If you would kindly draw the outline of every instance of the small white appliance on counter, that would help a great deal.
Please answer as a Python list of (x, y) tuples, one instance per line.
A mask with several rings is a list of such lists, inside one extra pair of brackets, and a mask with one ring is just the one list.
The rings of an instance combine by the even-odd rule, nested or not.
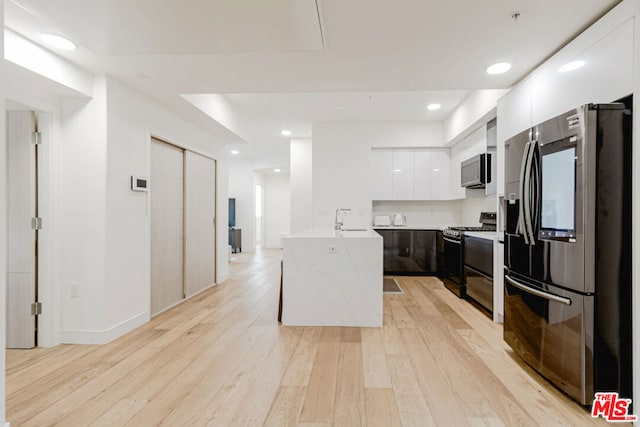
[(395, 213), (393, 217), (393, 225), (396, 226), (402, 226), (406, 225), (406, 216), (400, 213)]
[(373, 225), (376, 226), (390, 226), (391, 224), (391, 220), (390, 216), (386, 215), (382, 215), (384, 216), (374, 216)]

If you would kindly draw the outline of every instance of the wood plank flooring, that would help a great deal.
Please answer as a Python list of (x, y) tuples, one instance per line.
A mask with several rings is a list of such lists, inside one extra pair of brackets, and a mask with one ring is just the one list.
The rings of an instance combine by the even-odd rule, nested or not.
[(150, 323), (105, 346), (64, 345), (49, 349), (7, 350), (7, 418), (13, 426), (70, 426), (233, 426), (476, 426), (483, 425), (526, 426), (562, 426), (607, 425), (603, 419), (593, 420), (589, 412), (559, 392), (515, 356), (502, 339), (502, 328), (472, 306), (446, 290), (438, 279), (430, 277), (398, 277), (404, 295), (384, 295), (384, 328), (284, 327), (276, 322), (281, 251), (264, 249), (255, 254), (235, 255), (229, 280), (154, 318)]

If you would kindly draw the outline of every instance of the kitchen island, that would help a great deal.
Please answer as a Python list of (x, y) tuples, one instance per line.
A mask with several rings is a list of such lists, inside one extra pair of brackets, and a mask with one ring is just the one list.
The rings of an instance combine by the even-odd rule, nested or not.
[(373, 230), (343, 231), (335, 231), (331, 229), (309, 229), (283, 239), (283, 306), (282, 321), (283, 325), (315, 326), (381, 327), (383, 315), (383, 241), (381, 236)]

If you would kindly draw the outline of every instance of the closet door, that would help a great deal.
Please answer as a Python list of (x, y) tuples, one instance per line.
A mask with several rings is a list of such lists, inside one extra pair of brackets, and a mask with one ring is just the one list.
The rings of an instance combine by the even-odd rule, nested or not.
[(150, 191), (151, 209), (150, 213), (151, 229), (151, 315), (157, 314), (184, 299), (184, 150), (152, 138), (151, 147), (151, 166)]
[(186, 150), (185, 157), (185, 235), (186, 239), (185, 252), (185, 296), (190, 296), (214, 284), (215, 280), (215, 225), (216, 165), (214, 160), (208, 158)]

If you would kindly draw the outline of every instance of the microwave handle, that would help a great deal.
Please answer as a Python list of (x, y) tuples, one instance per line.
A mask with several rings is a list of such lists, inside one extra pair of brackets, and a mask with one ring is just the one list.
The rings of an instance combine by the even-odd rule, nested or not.
[(511, 278), (507, 275), (505, 275), (505, 279), (512, 285), (530, 294), (549, 300), (567, 305), (572, 305), (572, 300), (561, 296), (546, 292), (541, 291), (530, 287), (519, 282)]

